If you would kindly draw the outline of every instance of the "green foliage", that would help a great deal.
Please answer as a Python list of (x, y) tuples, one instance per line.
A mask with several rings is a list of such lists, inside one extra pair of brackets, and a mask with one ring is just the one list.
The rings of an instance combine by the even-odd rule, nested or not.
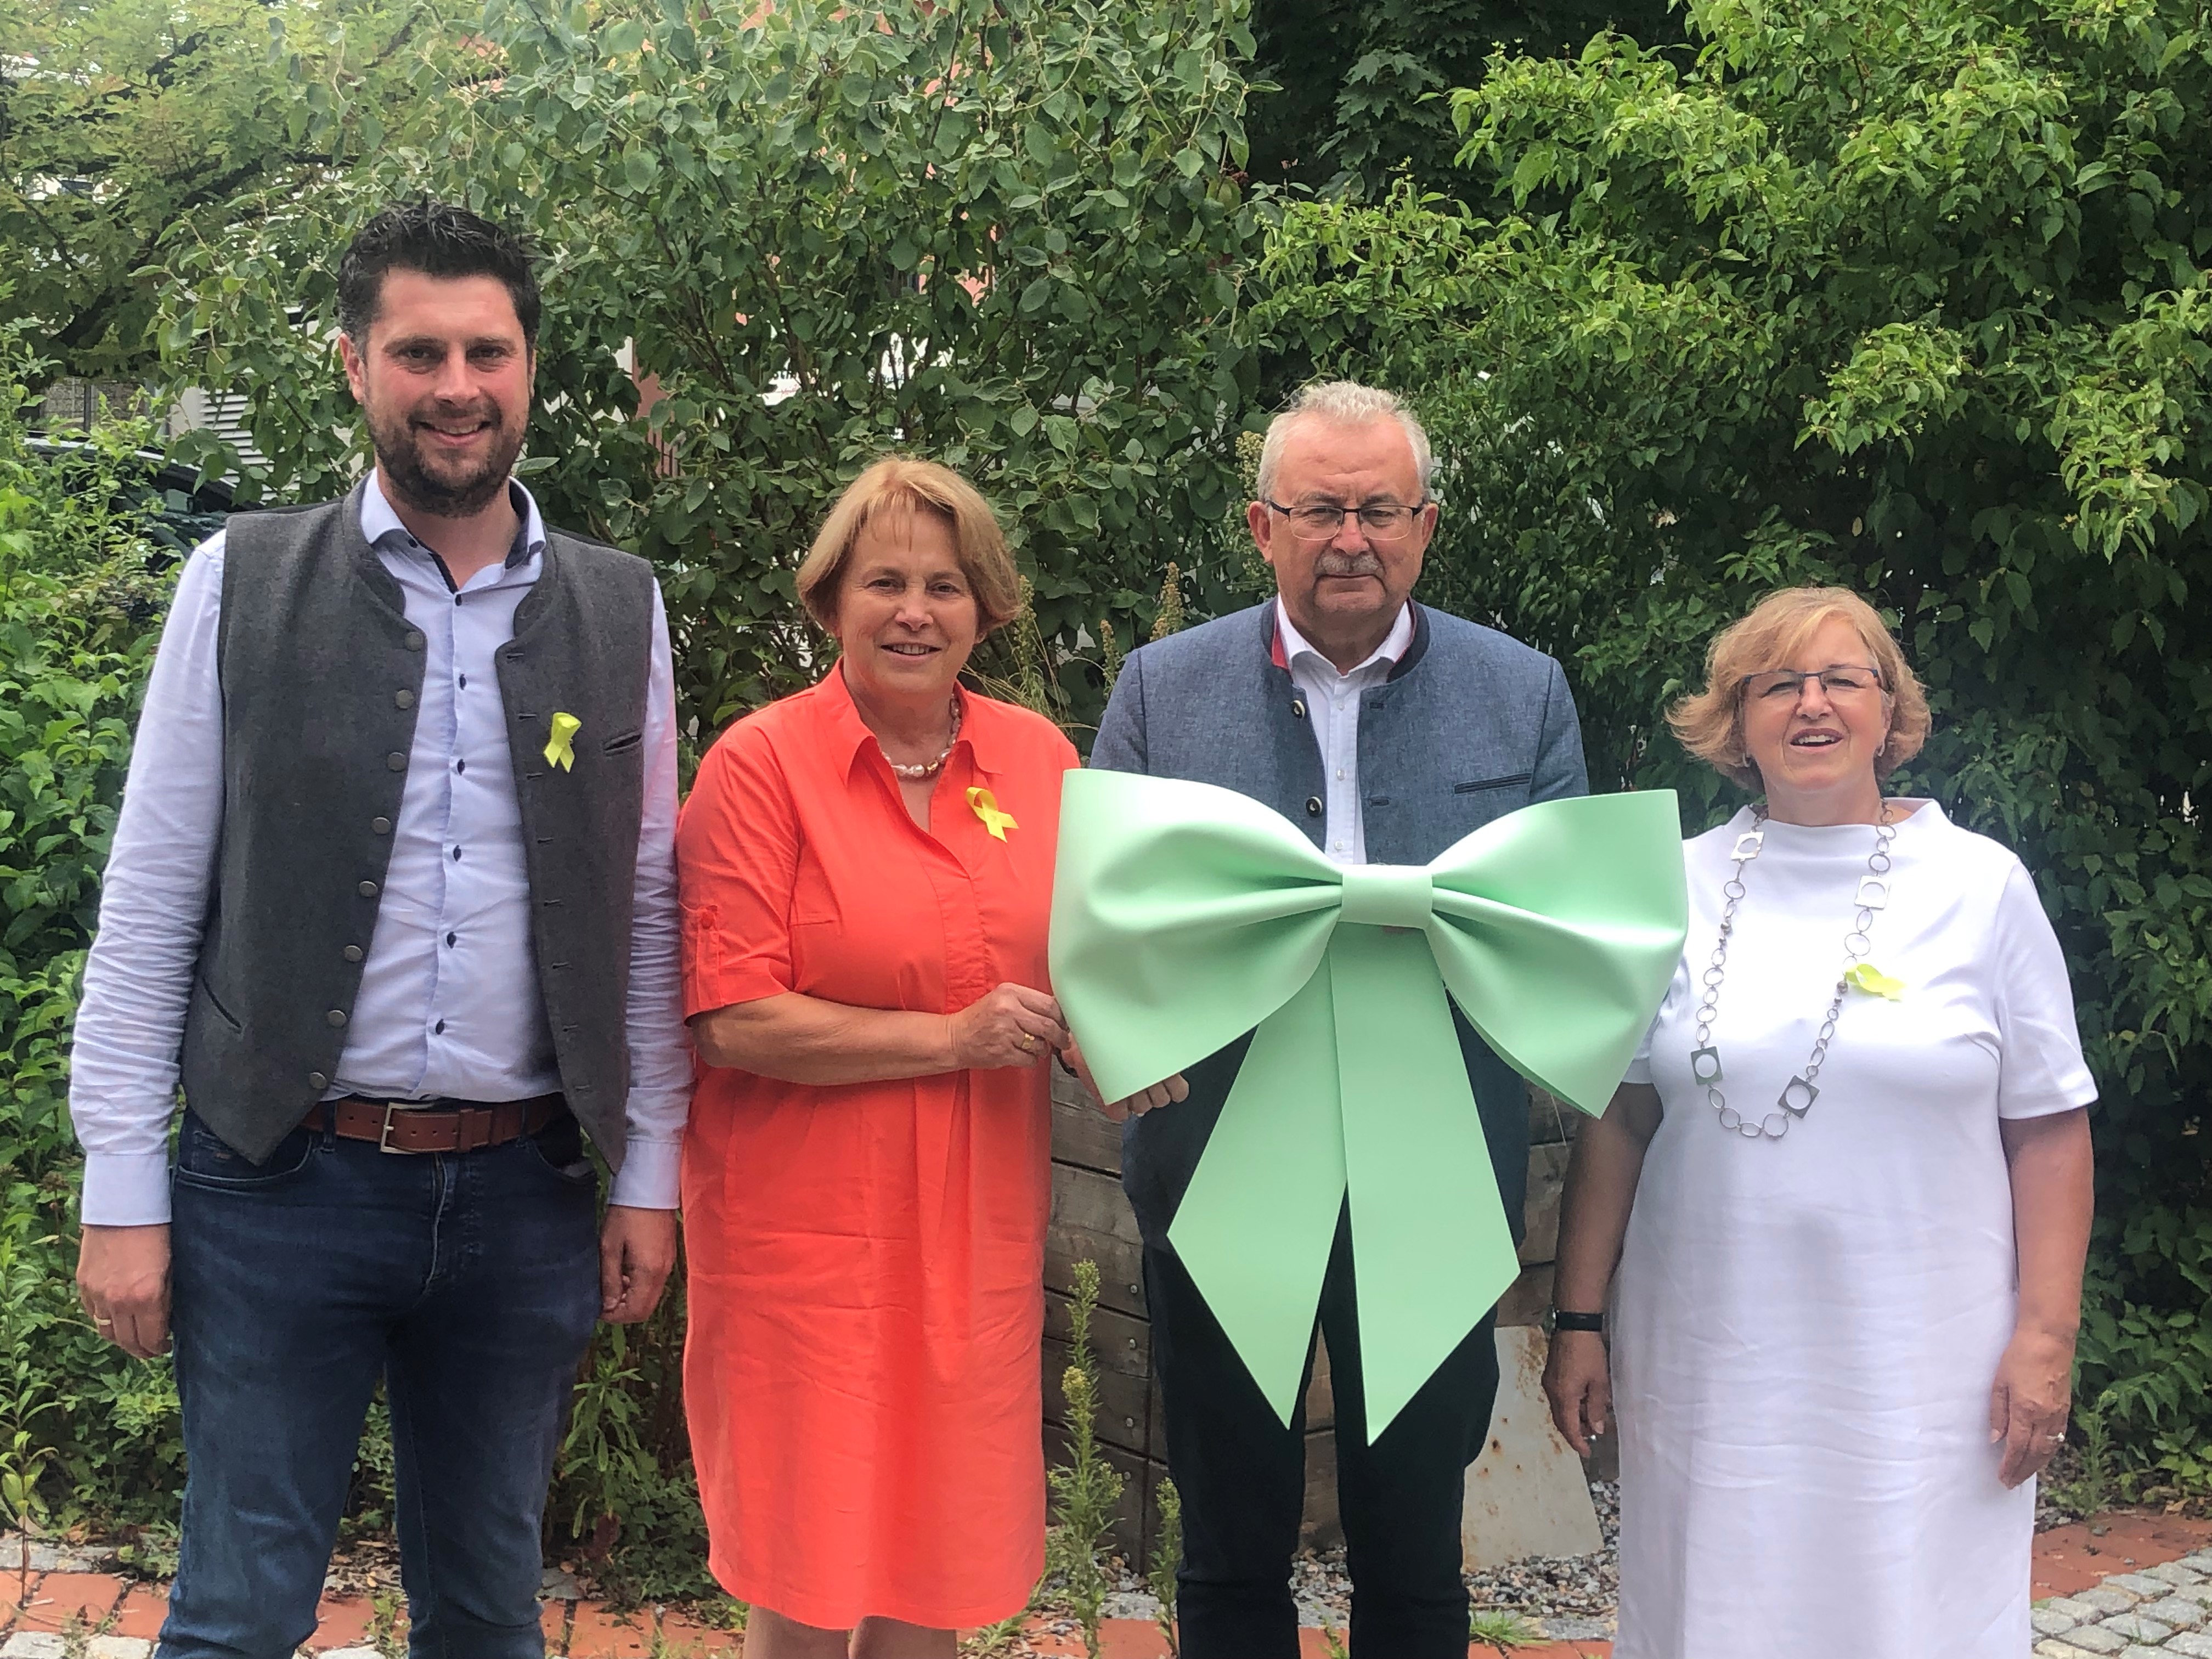
[(1402, 166), (1425, 187), (1456, 191), (1469, 183), (1452, 165), (1458, 145), (1450, 121), (1447, 92), (1477, 82), (1494, 50), (1544, 57), (1577, 51), (1595, 33), (1613, 27), (1653, 46), (1680, 40), (1679, 12), (1665, 0), (1256, 0), (1253, 14), (1259, 74), (1266, 79), (1251, 115), (1251, 175), (1255, 180), (1378, 194)]
[(1048, 1576), (1057, 1579), (1060, 1598), (1080, 1621), (1088, 1659), (1097, 1659), (1101, 1650), (1102, 1609), (1111, 1586), (1104, 1544), (1123, 1486), (1122, 1479), (1100, 1455), (1094, 1429), (1102, 1376), (1090, 1340), (1090, 1321), (1097, 1306), (1100, 1279), (1097, 1263), (1084, 1260), (1074, 1264), (1074, 1291), (1069, 1301), (1071, 1363), (1062, 1381), (1068, 1439), (1068, 1461), (1048, 1470), (1054, 1526), (1048, 1553)]
[(441, 55), (445, 35), (437, 9), (425, 0), (351, 0), (337, 10), (298, 0), (196, 0), (186, 9), (166, 0), (100, 0), (69, 6), (42, 0), (0, 0), (0, 246), (9, 249), (13, 295), (0, 295), (0, 319), (39, 319), (63, 372), (96, 376), (141, 374), (157, 358), (151, 325), (163, 236), (202, 234), (230, 222), (250, 198), (275, 199), (377, 149), (391, 116), (412, 98), (416, 77)]
[(2212, 1417), (2204, 1334), (2212, 1251), (2204, 1113), (2212, 1086), (2212, 567), (2203, 517), (2212, 479), (2212, 36), (2194, 0), (1929, 0), (1770, 8), (1740, 0), (1691, 0), (1692, 57), (1601, 37), (1575, 62), (1499, 57), (1454, 103), (1475, 200), (1500, 192), (1513, 208), (1493, 222), (1406, 182), (1372, 208), (1310, 203), (1291, 210), (1270, 244), (1254, 317), (1277, 351), (1413, 392), (1437, 440), (1443, 513), (1426, 592), (1563, 656), (1575, 683), (1597, 787), (1676, 787), (1693, 830), (1734, 806), (1734, 791), (1677, 750), (1656, 715), (1698, 674), (1704, 642), (1773, 586), (1838, 581), (1884, 606), (1928, 684), (1936, 732), (1900, 781), (2021, 851), (2065, 945), (2100, 1101), (2094, 1113), (2104, 1213), (2081, 1357), (2082, 1397), (2106, 1400), (2118, 1456), (2196, 1482)]
[(597, 1581), (621, 1605), (714, 1596), (719, 1593), (706, 1568), (707, 1542), (683, 1414), (681, 1368), (685, 1305), (680, 1266), (651, 1319), (637, 1326), (603, 1325), (596, 1336), (574, 1398), (548, 1504), (548, 1529), (558, 1554), (578, 1551), (591, 1561)]
[(1469, 1641), (1487, 1646), (1502, 1655), (1521, 1646), (1530, 1645), (1542, 1639), (1536, 1630), (1522, 1616), (1509, 1611), (1482, 1609), (1470, 1613)]
[(9, 1510), (69, 1525), (94, 1504), (120, 1521), (153, 1518), (182, 1473), (174, 1389), (166, 1364), (140, 1365), (98, 1337), (81, 1315), (73, 1291), (74, 1205), (81, 1164), (66, 1112), (67, 1043), (82, 959), (152, 645), (144, 627), (163, 599), (166, 583), (149, 575), (131, 451), (143, 430), (120, 427), (59, 463), (33, 455), (24, 445), (25, 389), (40, 370), (15, 325), (0, 324), (0, 1482)]
[(1182, 1552), (1182, 1531), (1180, 1493), (1172, 1479), (1163, 1474), (1155, 1499), (1160, 1522), (1146, 1576), (1147, 1584), (1158, 1604), (1157, 1621), (1170, 1659), (1179, 1656), (1179, 1631), (1176, 1620), (1179, 1583), (1177, 1575)]
[[(551, 258), (529, 477), (555, 520), (591, 529), (661, 565), (678, 641), (681, 705), (708, 730), (818, 672), (822, 647), (795, 605), (792, 571), (836, 489), (878, 453), (905, 447), (960, 467), (992, 495), (1011, 528), (1067, 700), (1086, 721), (1103, 702), (1097, 668), (1071, 653), (1103, 615), (1133, 636), (1146, 624), (1164, 550), (1198, 568), (1212, 549), (1184, 547), (1194, 529), (1224, 523), (1235, 480), (1223, 411), (1241, 408), (1255, 370), (1235, 330), (1242, 260), (1257, 225), (1232, 176), (1245, 161), (1240, 61), (1251, 47), (1239, 0), (990, 0), (866, 9), (730, 1), (586, 12), (496, 0), (483, 35), (497, 80), (424, 92), (419, 126), (383, 157), (223, 239), (179, 249), (165, 339), (180, 370), (246, 393), (270, 489), (306, 499), (333, 493), (347, 476), (356, 425), (324, 343), (332, 317), (330, 253), (366, 213), (399, 191), (435, 190), (538, 230)], [(646, 417), (621, 350), (659, 393)]]

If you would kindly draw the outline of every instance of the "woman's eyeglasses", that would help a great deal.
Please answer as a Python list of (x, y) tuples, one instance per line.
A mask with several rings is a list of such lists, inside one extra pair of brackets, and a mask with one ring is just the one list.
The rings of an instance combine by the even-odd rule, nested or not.
[(1818, 671), (1765, 671), (1744, 676), (1739, 684), (1747, 701), (1766, 702), (1797, 702), (1802, 696), (1803, 685), (1808, 680), (1818, 680), (1824, 692), (1832, 699), (1849, 700), (1881, 690), (1881, 680), (1879, 670), (1868, 665), (1833, 665)]

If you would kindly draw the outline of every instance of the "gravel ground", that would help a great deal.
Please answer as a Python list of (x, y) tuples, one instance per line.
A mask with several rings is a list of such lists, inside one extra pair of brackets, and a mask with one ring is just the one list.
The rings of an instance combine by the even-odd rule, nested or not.
[[(1618, 1528), (1618, 1494), (1612, 1482), (1597, 1482), (1589, 1486), (1606, 1547), (1599, 1553), (1577, 1557), (1536, 1558), (1466, 1577), (1474, 1609), (1514, 1613), (1536, 1627), (1537, 1633), (1561, 1639), (1609, 1638), (1613, 1632), (1618, 1584), (1615, 1553)], [(1301, 1553), (1293, 1563), (1292, 1589), (1303, 1626), (1342, 1629), (1348, 1624), (1351, 1586), (1342, 1547)], [(1124, 1571), (1120, 1591), (1108, 1599), (1107, 1617), (1151, 1620), (1157, 1616), (1157, 1603), (1139, 1578)]]

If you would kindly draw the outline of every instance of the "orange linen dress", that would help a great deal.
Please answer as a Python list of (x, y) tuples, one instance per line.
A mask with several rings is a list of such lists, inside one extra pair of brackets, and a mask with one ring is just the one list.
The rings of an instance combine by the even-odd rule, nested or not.
[[(1048, 1055), (1037, 1065), (848, 1085), (799, 1085), (722, 1067), (702, 1070), (682, 1162), (690, 1304), (684, 1394), (714, 1577), (732, 1595), (810, 1626), (842, 1629), (872, 1615), (937, 1628), (973, 1627), (1018, 1612), (1042, 1570), (1044, 1497), (1040, 1392), (1042, 1249), (1049, 1200)], [(792, 991), (853, 1006), (952, 1013), (1006, 981), (1047, 988), (1047, 932), (1062, 771), (1079, 763), (1069, 742), (1042, 717), (963, 690), (961, 735), (936, 784), (927, 833), (908, 817), (887, 763), (835, 668), (817, 684), (739, 721), (708, 753), (681, 817), (678, 838), (687, 1015)], [(987, 787), (1015, 824), (994, 839), (966, 793)]]

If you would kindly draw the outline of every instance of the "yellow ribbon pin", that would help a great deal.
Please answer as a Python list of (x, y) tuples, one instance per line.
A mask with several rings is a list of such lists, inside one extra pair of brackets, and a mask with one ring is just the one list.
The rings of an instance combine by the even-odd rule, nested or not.
[(988, 788), (971, 787), (965, 791), (968, 804), (993, 838), (1005, 842), (1006, 830), (1019, 827), (1013, 816), (999, 808), (992, 791)]
[(576, 717), (565, 712), (556, 712), (551, 717), (550, 725), (551, 735), (543, 752), (548, 763), (565, 771), (572, 769), (574, 763), (573, 737), (580, 730), (582, 722)]
[(1846, 983), (1861, 991), (1892, 1000), (1899, 1000), (1905, 988), (1904, 981), (1884, 975), (1868, 963), (1861, 962), (1851, 967), (1844, 976)]

